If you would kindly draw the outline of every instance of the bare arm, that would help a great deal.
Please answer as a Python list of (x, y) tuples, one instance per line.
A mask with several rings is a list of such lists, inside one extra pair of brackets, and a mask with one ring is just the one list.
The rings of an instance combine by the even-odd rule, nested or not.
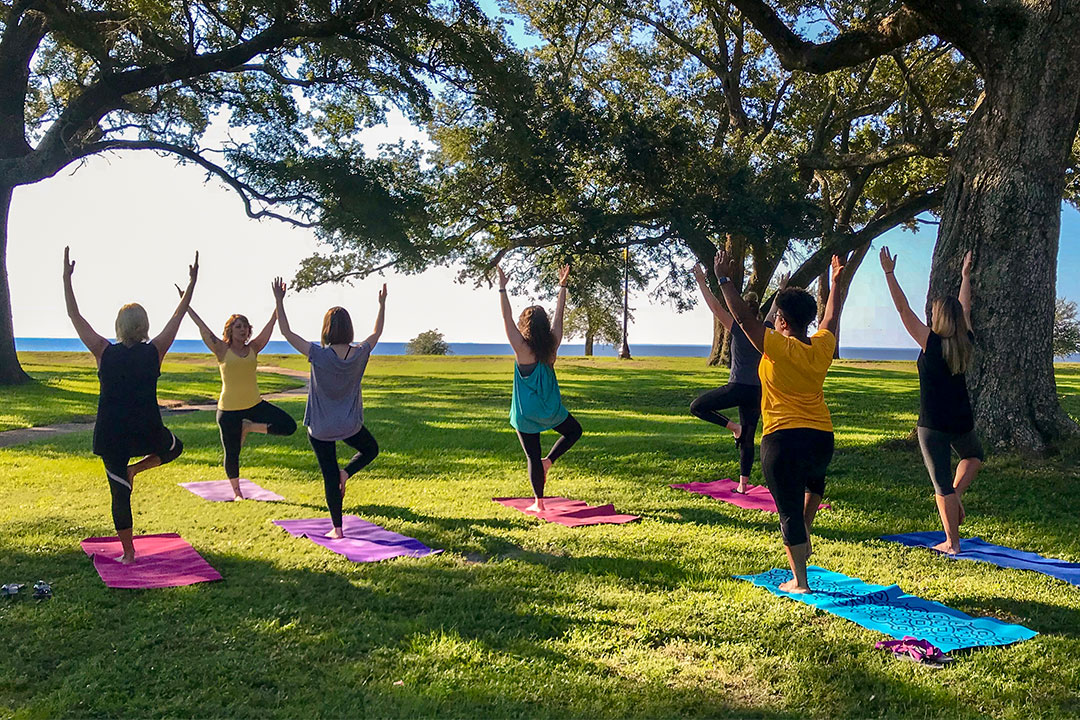
[(286, 285), (279, 276), (272, 283), (272, 289), (276, 304), (276, 314), (278, 325), (283, 335), (293, 348), (307, 358), (311, 344), (291, 330), (283, 303), (286, 290)]
[(765, 318), (765, 323), (774, 323), (776, 315), (778, 311), (777, 298), (780, 292), (787, 288), (790, 278), (790, 273), (784, 273), (781, 274), (778, 280), (778, 289), (776, 293), (774, 293), (770, 308)]
[(194, 264), (189, 267), (189, 282), (172, 316), (157, 336), (151, 342), (158, 351), (159, 362), (163, 360), (175, 338), (181, 322), (189, 307), (195, 284), (197, 280), (198, 268), (198, 251), (196, 251)]
[(373, 350), (377, 343), (383, 331), (385, 315), (385, 303), (387, 295), (387, 288), (385, 282), (378, 296), (379, 308), (374, 328), (372, 333), (365, 341), (369, 346), (369, 351)]
[[(202, 339), (206, 345), (220, 362), (223, 360), (227, 347), (224, 342), (220, 340), (197, 314), (193, 308), (189, 305), (187, 313), (195, 323), (199, 330)], [(184, 294), (183, 290), (174, 285), (182, 298)]]
[(275, 309), (270, 318), (260, 333), (249, 342), (249, 346), (254, 352), (259, 353), (264, 348), (271, 338), (273, 330), (277, 320), (277, 313)]
[(717, 277), (724, 299), (731, 314), (751, 343), (758, 351), (764, 353), (764, 340), (766, 327), (740, 295), (730, 278), (734, 270), (734, 259), (722, 248), (717, 254), (714, 264), (714, 271)]
[(559, 272), (559, 287), (557, 303), (555, 311), (555, 315), (552, 326), (552, 331), (555, 341), (555, 348), (559, 347), (563, 338), (564, 328), (564, 316), (567, 293), (567, 282), (570, 270), (569, 265), (564, 265)]
[(734, 319), (722, 302), (714, 295), (708, 285), (705, 272), (701, 265), (696, 264), (693, 269), (695, 279), (707, 305), (712, 313), (720, 322), (726, 330), (730, 331), (733, 323)]
[(507, 337), (518, 359), (523, 355), (531, 356), (531, 351), (528, 347), (513, 317), (513, 313), (506, 289), (507, 278), (501, 267), (497, 266), (501, 312)]
[(904, 293), (895, 277), (894, 271), (897, 256), (891, 256), (887, 246), (882, 248), (880, 258), (885, 275), (890, 294), (904, 326), (908, 333), (918, 344), (920, 348), (925, 349), (930, 330), (912, 311)]
[(964, 259), (962, 269), (962, 279), (958, 299), (962, 306), (968, 330), (972, 330), (971, 313), (971, 306), (972, 298), (970, 276), (970, 272), (973, 265), (973, 252), (969, 250)]
[(76, 302), (71, 279), (75, 263), (69, 259), (69, 248), (65, 246), (64, 257), (64, 267), (63, 280), (67, 313), (80, 339), (94, 357), (96, 362), (100, 362), (101, 355), (109, 344), (108, 340), (97, 333), (81, 315)]
[(840, 314), (839, 299), (840, 293), (836, 291), (836, 284), (839, 277), (843, 270), (844, 266), (843, 262), (838, 255), (833, 255), (831, 263), (831, 273), (832, 289), (829, 295), (819, 328), (826, 330), (835, 336), (836, 335)]

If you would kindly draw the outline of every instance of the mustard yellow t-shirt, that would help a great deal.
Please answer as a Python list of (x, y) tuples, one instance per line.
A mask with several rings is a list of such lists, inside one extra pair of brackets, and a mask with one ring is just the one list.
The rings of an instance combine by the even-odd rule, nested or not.
[(222, 383), (222, 390), (219, 398), (218, 409), (225, 411), (245, 410), (259, 404), (261, 397), (257, 382), (257, 353), (250, 349), (246, 357), (239, 356), (229, 348), (219, 366)]
[(833, 428), (829, 411), (824, 401), (823, 384), (827, 371), (831, 364), (836, 344), (836, 337), (826, 329), (819, 330), (811, 337), (808, 345), (794, 338), (787, 337), (770, 328), (765, 328), (764, 351), (759, 367), (759, 376), (762, 388), (762, 415), (764, 435), (783, 429), (808, 428), (831, 432)]

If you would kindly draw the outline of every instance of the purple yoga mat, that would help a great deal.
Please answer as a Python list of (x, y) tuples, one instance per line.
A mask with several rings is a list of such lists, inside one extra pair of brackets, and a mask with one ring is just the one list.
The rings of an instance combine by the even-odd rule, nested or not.
[[(733, 491), (738, 487), (738, 483), (730, 479), (725, 479), (709, 482), (694, 482), (682, 484), (672, 484), (670, 487), (706, 496), (744, 508), (760, 510), (773, 513), (777, 511), (772, 495), (766, 487), (747, 484), (747, 493), (741, 494)], [(820, 504), (819, 509), (829, 508), (830, 504)]]
[(388, 530), (353, 515), (345, 515), (343, 521), (344, 539), (334, 539), (325, 536), (333, 529), (331, 518), (320, 518), (289, 520), (276, 520), (272, 522), (296, 537), (306, 537), (313, 542), (344, 556), (352, 562), (372, 562), (400, 556), (419, 557), (442, 552), (442, 549), (433, 549), (414, 539)]
[[(217, 502), (234, 502), (234, 494), (230, 482), (225, 480), (179, 483), (180, 486), (207, 500)], [(244, 499), (262, 501), (284, 501), (284, 497), (265, 489), (246, 479), (240, 478), (239, 483)]]
[(492, 498), (495, 502), (514, 508), (531, 516), (570, 527), (600, 524), (619, 524), (639, 520), (639, 516), (617, 514), (612, 504), (600, 506), (590, 506), (586, 502), (559, 497), (549, 497), (544, 499), (545, 509), (544, 513), (527, 512), (526, 508), (534, 502), (534, 498)]
[(136, 563), (126, 565), (116, 560), (124, 554), (118, 537), (96, 537), (84, 539), (81, 544), (83, 550), (90, 556), (99, 575), (108, 587), (134, 589), (174, 587), (218, 580), (223, 578), (190, 544), (175, 533), (135, 536)]

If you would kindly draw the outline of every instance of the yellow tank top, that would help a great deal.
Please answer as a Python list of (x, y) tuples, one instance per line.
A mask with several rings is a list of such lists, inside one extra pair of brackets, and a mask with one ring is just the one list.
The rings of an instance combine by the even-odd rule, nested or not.
[(219, 370), (222, 382), (222, 388), (217, 408), (224, 411), (245, 410), (258, 404), (261, 400), (257, 382), (257, 353), (249, 349), (247, 357), (241, 357), (230, 349), (226, 350), (224, 358), (219, 364)]

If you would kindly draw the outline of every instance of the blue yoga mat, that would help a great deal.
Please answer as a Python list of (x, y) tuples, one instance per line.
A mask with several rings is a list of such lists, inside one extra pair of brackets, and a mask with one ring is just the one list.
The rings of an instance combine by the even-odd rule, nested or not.
[[(945, 555), (950, 558), (967, 559), (990, 563), (1001, 567), (1031, 570), (1057, 578), (1080, 587), (1080, 564), (1046, 557), (1030, 552), (1018, 550), (985, 542), (979, 538), (961, 539), (961, 552), (955, 555)], [(882, 540), (896, 542), (909, 546), (917, 546), (930, 548), (946, 540), (944, 532), (921, 532), (883, 536)]]
[(975, 618), (955, 609), (905, 593), (896, 585), (887, 586), (875, 585), (815, 566), (808, 566), (807, 571), (811, 593), (791, 594), (778, 589), (779, 584), (793, 578), (789, 570), (775, 569), (756, 575), (736, 576), (768, 590), (778, 596), (790, 598), (852, 621), (865, 628), (881, 632), (897, 639), (910, 636), (928, 641), (944, 652), (971, 647), (1006, 645), (1035, 637), (1037, 633), (1023, 626), (1006, 623), (992, 618)]

